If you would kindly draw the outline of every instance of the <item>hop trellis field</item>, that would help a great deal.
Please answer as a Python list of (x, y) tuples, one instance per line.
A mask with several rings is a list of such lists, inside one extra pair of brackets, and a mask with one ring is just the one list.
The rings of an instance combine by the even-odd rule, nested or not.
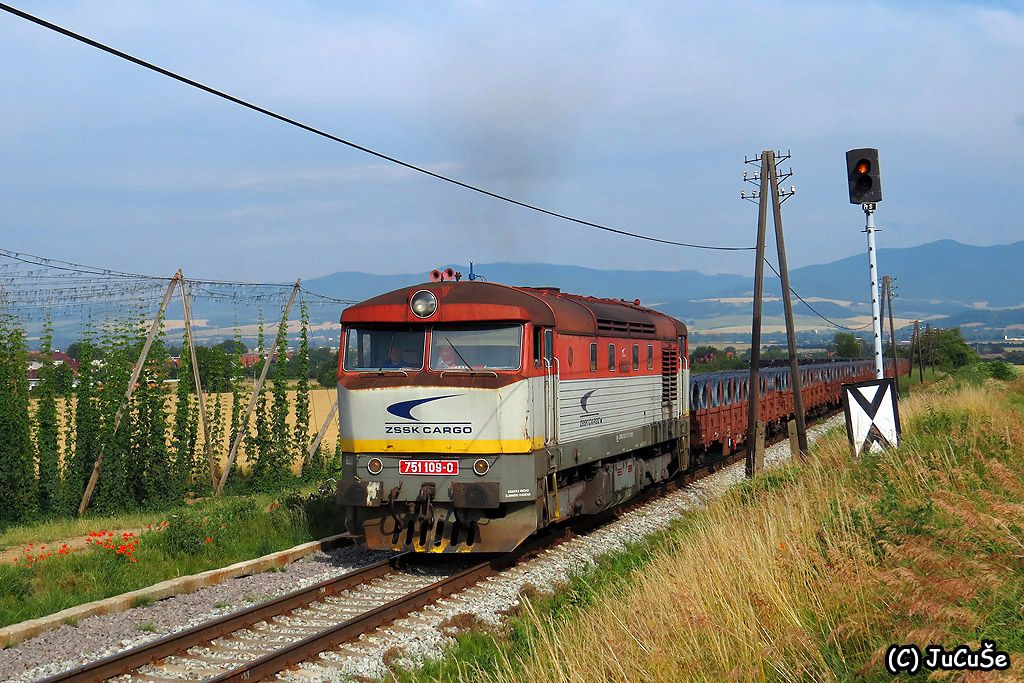
[[(0, 484), (7, 493), (0, 507), (0, 526), (37, 517), (69, 515), (88, 509), (108, 513), (162, 507), (224, 491), (276, 491), (302, 481), (315, 481), (336, 473), (337, 429), (326, 422), (334, 411), (334, 391), (309, 383), (317, 372), (330, 385), (336, 358), (338, 313), (349, 301), (318, 294), (295, 284), (241, 282), (124, 272), (0, 249)], [(325, 348), (310, 348), (313, 335), (331, 344)], [(239, 465), (231, 472), (230, 451)], [(264, 321), (275, 332), (267, 339)]]

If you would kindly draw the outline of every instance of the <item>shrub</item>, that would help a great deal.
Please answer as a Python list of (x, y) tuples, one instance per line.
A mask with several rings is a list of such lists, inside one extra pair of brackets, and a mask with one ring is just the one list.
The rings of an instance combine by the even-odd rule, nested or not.
[(994, 379), (1006, 381), (1013, 381), (1017, 376), (1017, 372), (1008, 362), (997, 360), (983, 363), (989, 376)]

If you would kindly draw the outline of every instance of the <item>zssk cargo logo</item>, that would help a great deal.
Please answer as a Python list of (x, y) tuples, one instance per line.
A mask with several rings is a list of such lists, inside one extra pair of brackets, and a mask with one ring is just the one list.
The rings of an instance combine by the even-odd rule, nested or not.
[(413, 415), (412, 411), (422, 405), (436, 401), (454, 397), (460, 395), (446, 395), (398, 402), (390, 405), (386, 409), (388, 413), (402, 419), (402, 421), (385, 421), (385, 434), (421, 435), (426, 434), (458, 434), (463, 435), (472, 433), (471, 423), (467, 421), (422, 421)]
[(599, 412), (588, 410), (588, 403), (592, 396), (597, 391), (596, 389), (585, 393), (580, 400), (580, 405), (583, 412), (581, 416), (580, 424), (580, 428), (603, 424), (603, 420), (600, 416)]

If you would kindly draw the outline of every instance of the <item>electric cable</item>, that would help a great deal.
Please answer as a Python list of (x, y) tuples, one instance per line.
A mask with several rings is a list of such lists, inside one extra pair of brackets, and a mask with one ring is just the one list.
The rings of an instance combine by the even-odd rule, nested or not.
[[(819, 312), (798, 293), (790, 286), (790, 292), (796, 297), (810, 310), (818, 317), (835, 327), (851, 331), (857, 331), (869, 327), (872, 323), (868, 323), (858, 327), (849, 327), (836, 322), (825, 316)], [(765, 257), (764, 261), (781, 281), (781, 275), (773, 264)]]

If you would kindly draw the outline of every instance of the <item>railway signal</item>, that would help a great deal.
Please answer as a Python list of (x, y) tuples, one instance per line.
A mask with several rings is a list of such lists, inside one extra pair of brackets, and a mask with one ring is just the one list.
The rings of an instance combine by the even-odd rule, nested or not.
[(851, 203), (860, 204), (865, 214), (866, 224), (865, 230), (867, 234), (871, 293), (874, 360), (877, 379), (882, 379), (884, 375), (881, 340), (881, 325), (876, 256), (874, 214), (876, 203), (882, 199), (878, 160), (878, 150), (874, 148), (858, 148), (846, 152), (850, 198)]
[(874, 148), (861, 148), (850, 150), (846, 153), (850, 202), (854, 204), (875, 203), (880, 202), (882, 198), (878, 159), (878, 150)]

